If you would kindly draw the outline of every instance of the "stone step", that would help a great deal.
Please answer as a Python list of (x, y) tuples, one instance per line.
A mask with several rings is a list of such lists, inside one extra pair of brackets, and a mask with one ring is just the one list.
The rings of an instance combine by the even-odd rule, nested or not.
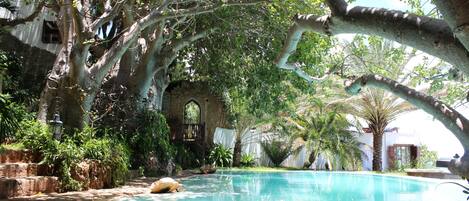
[(0, 152), (0, 163), (33, 163), (38, 162), (42, 159), (41, 158), (40, 154), (27, 150), (5, 150)]
[(0, 177), (5, 177), (9, 178), (18, 177), (39, 176), (46, 176), (50, 175), (48, 166), (44, 165), (40, 165), (36, 163), (0, 163)]
[(59, 183), (57, 177), (47, 176), (35, 176), (33, 177), (28, 177), (12, 178), (0, 177), (0, 199), (10, 198), (20, 196), (27, 196), (34, 195), (40, 193), (50, 193), (58, 191)]

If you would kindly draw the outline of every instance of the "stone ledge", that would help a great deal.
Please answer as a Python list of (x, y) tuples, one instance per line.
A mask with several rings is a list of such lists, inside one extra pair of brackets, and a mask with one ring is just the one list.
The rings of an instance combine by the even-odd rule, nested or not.
[(39, 162), (41, 159), (40, 154), (27, 150), (6, 150), (0, 153), (0, 163), (32, 163)]
[(0, 177), (5, 177), (9, 178), (18, 177), (41, 176), (48, 176), (48, 168), (46, 165), (42, 165), (35, 163), (0, 163)]
[(35, 195), (39, 193), (48, 193), (57, 192), (59, 185), (58, 178), (49, 176), (37, 176), (33, 177), (11, 178), (0, 177), (0, 198), (9, 198), (19, 196), (24, 196)]
[(407, 175), (411, 176), (424, 177), (430, 178), (447, 179), (461, 179), (461, 177), (453, 174), (447, 170), (441, 169), (407, 169), (405, 170), (407, 174)]

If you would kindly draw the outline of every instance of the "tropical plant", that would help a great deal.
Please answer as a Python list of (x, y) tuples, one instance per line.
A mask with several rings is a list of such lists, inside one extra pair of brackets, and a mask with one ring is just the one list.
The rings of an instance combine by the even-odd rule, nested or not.
[(11, 101), (11, 97), (7, 94), (0, 94), (0, 143), (6, 140), (15, 140), (15, 134), (20, 126), (20, 122), (24, 120), (33, 119), (34, 114), (28, 112), (25, 106), (16, 103)]
[(253, 155), (249, 154), (243, 154), (241, 157), (240, 161), (240, 165), (243, 167), (251, 167), (255, 165), (255, 159)]
[(7, 138), (12, 136), (15, 132), (19, 125), (19, 120), (15, 114), (14, 109), (13, 111), (11, 103), (12, 104), (9, 100), (10, 98), (9, 96), (4, 94), (0, 94), (0, 142), (3, 142)]
[[(306, 143), (304, 144), (309, 151), (309, 155), (307, 163), (308, 166), (314, 163), (320, 155), (333, 162), (334, 163), (328, 165), (337, 164), (338, 166), (336, 169), (356, 170), (361, 168), (361, 162), (362, 152), (359, 148), (360, 144), (356, 138), (357, 136), (352, 133), (349, 129), (351, 125), (347, 119), (342, 115), (335, 111), (324, 111), (323, 106), (321, 102), (316, 102), (318, 111), (311, 111), (288, 120), (293, 130), (292, 135), (295, 138), (300, 138)], [(328, 166), (330, 170), (335, 168)]]
[(291, 155), (293, 150), (292, 149), (291, 142), (283, 140), (277, 139), (270, 139), (261, 142), (261, 146), (263, 150), (270, 160), (275, 167), (279, 167), (283, 161)]
[(231, 149), (227, 148), (221, 144), (216, 144), (211, 150), (209, 154), (209, 160), (213, 165), (223, 167), (229, 167), (232, 161), (232, 153)]
[(358, 100), (352, 101), (349, 108), (347, 109), (349, 113), (366, 121), (373, 134), (373, 171), (382, 171), (382, 143), (384, 132), (389, 123), (396, 119), (396, 117), (403, 113), (413, 110), (415, 109), (410, 103), (398, 99), (398, 97), (392, 95), (382, 90), (370, 89), (364, 91)]

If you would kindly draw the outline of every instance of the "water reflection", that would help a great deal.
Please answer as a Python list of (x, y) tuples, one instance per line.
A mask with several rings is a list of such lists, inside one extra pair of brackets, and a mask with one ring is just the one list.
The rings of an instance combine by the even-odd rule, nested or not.
[[(181, 193), (160, 195), (156, 195), (134, 198), (130, 200), (150, 200), (173, 201), (179, 200), (200, 201), (232, 201), (262, 201), (266, 200), (325, 201), (343, 201), (347, 200), (354, 201), (417, 201), (442, 200), (436, 194), (441, 194), (435, 187), (437, 183), (422, 182), (420, 181), (393, 177), (374, 175), (357, 175), (346, 173), (316, 172), (287, 172), (265, 173), (243, 172), (231, 172), (227, 171), (212, 175), (204, 175), (183, 179), (182, 182), (185, 187), (186, 191)], [(460, 191), (453, 188), (446, 187), (445, 191), (444, 200), (458, 200), (447, 196), (460, 193)]]

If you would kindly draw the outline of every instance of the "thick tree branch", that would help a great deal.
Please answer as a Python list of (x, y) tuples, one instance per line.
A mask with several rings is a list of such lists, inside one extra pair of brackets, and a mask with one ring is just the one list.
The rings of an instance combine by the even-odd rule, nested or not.
[(440, 58), (452, 64), (466, 74), (469, 75), (469, 52), (453, 34), (452, 30), (445, 21), (437, 19), (406, 13), (399, 11), (376, 8), (362, 7), (357, 6), (349, 9), (339, 15), (337, 12), (341, 12), (342, 9), (332, 9), (336, 14), (330, 16), (298, 15), (294, 17), (294, 24), (288, 33), (287, 40), (276, 61), (277, 65), (282, 68), (296, 69), (286, 63), (290, 55), (296, 48), (297, 43), (301, 38), (301, 34), (305, 31), (312, 31), (327, 35), (334, 35), (344, 33), (356, 33), (380, 36), (415, 48)]
[(32, 13), (28, 16), (23, 18), (15, 19), (6, 19), (0, 18), (0, 27), (9, 26), (11, 27), (14, 26), (28, 22), (32, 21), (40, 14), (42, 10), (45, 5), (45, 1), (39, 1), (38, 5), (36, 7)]
[(103, 14), (94, 21), (90, 26), (91, 31), (94, 33), (96, 33), (99, 28), (103, 26), (103, 25), (116, 17), (120, 12), (125, 2), (125, 0), (121, 0), (115, 3), (114, 6), (111, 6), (111, 2), (112, 1), (108, 0), (105, 3), (104, 9), (105, 9)]
[(452, 29), (455, 35), (468, 51), (469, 49), (469, 1), (465, 0), (438, 0), (434, 2), (440, 12), (442, 13), (445, 20)]
[[(140, 91), (138, 89), (142, 87), (141, 83), (145, 83), (148, 77), (153, 77), (153, 69), (156, 64), (157, 59), (161, 58), (155, 58), (155, 54), (161, 50), (164, 41), (163, 37), (164, 27), (164, 23), (160, 23), (156, 29), (154, 33), (153, 39), (150, 43), (147, 49), (143, 55), (138, 65), (135, 69), (134, 72), (129, 81), (131, 90), (135, 90)], [(145, 94), (140, 94), (141, 97)]]
[(326, 0), (326, 2), (330, 9), (331, 9), (332, 15), (341, 15), (345, 14), (348, 4), (343, 0)]
[[(303, 20), (295, 21), (295, 24), (290, 28), (288, 32), (286, 41), (282, 49), (275, 62), (275, 63), (279, 68), (289, 70), (295, 72), (299, 76), (303, 78), (309, 82), (321, 81), (327, 77), (327, 75), (319, 78), (310, 76), (302, 70), (300, 64), (296, 63), (290, 64), (292, 63), (287, 63), (289, 58), (295, 51), (303, 33), (309, 29), (307, 28), (312, 28), (309, 23)], [(323, 18), (317, 18), (318, 22), (313, 25), (316, 25), (313, 30), (318, 30), (322, 29), (322, 25), (329, 19), (325, 17)]]
[(146, 66), (139, 66), (139, 69), (132, 78), (132, 86), (136, 92), (140, 97), (145, 97), (151, 85), (152, 80), (157, 74), (164, 73), (159, 77), (166, 77), (166, 73), (168, 68), (174, 61), (177, 57), (179, 51), (188, 46), (193, 42), (209, 35), (214, 29), (211, 30), (202, 31), (196, 34), (190, 35), (174, 41), (172, 44), (170, 44), (160, 52), (156, 52), (149, 61), (154, 62), (149, 65), (147, 62)]
[(72, 7), (71, 9), (73, 20), (74, 18), (75, 26), (74, 31), (77, 35), (77, 44), (81, 44), (82, 43), (89, 38), (90, 34), (87, 34), (86, 30), (85, 30), (87, 26), (86, 27), (86, 22), (82, 15), (80, 10), (76, 7)]

